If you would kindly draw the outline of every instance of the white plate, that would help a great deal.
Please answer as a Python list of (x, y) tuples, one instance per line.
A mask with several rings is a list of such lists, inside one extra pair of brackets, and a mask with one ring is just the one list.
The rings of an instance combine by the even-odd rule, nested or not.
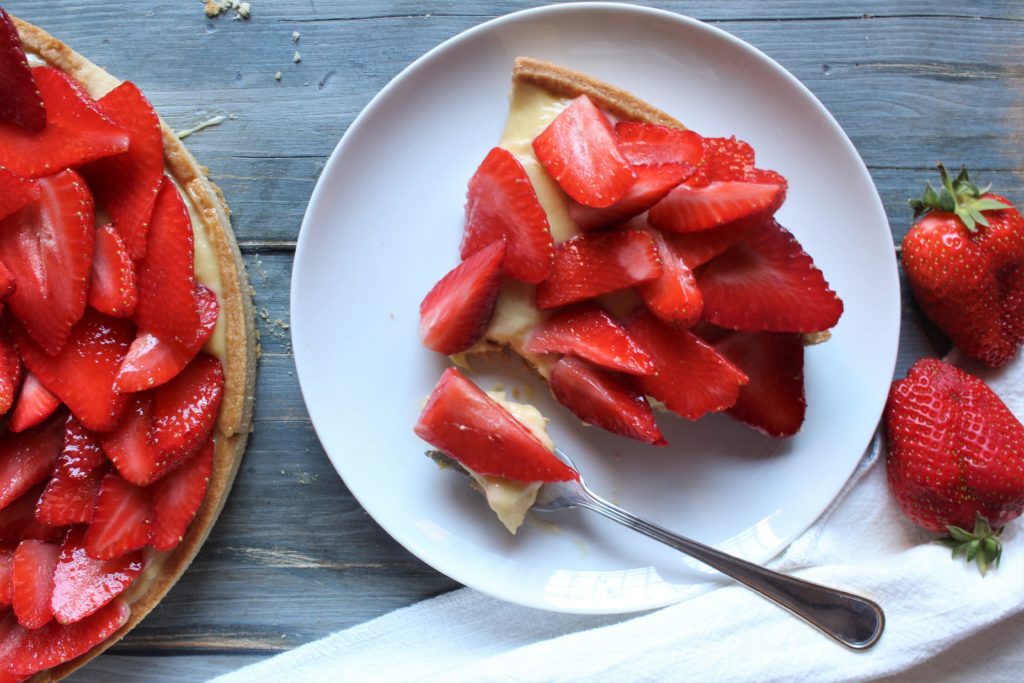
[(555, 6), (520, 12), (483, 24), (444, 43), (409, 66), (375, 97), (348, 130), (327, 163), (312, 196), (299, 237), (292, 284), (292, 330), (299, 380), (316, 431), (344, 483), (379, 524), (412, 553), (457, 581), (515, 603), (564, 612), (614, 613), (652, 608), (677, 601), (712, 578), (706, 570), (658, 544), (585, 512), (533, 518), (512, 538), (459, 475), (438, 471), (411, 430), (419, 410), (448, 360), (421, 348), (417, 336), (418, 304), (431, 285), (458, 262), (466, 182), (504, 128), (512, 60), (520, 54), (551, 60), (626, 88), (707, 135), (737, 135), (753, 144), (761, 166), (780, 170), (790, 181), (789, 197), (779, 216), (813, 256), (847, 307), (831, 341), (806, 351), (807, 420), (798, 436), (784, 440), (767, 439), (721, 415), (690, 423), (666, 415), (659, 420), (670, 446), (660, 450), (580, 426), (517, 361), (497, 361), (473, 374), (485, 389), (497, 381), (525, 390), (548, 417), (555, 442), (575, 459), (591, 487), (622, 506), (694, 538), (758, 562), (770, 559), (808, 527), (838, 494), (870, 440), (883, 406), (896, 359), (900, 297), (892, 239), (879, 197), (857, 152), (833, 118), (808, 90), (769, 57), (721, 30), (675, 14), (640, 7), (597, 3)]

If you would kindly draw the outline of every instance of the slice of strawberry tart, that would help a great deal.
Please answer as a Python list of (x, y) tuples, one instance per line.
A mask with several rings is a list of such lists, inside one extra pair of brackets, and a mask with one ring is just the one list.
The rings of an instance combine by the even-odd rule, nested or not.
[(0, 427), (0, 681), (59, 680), (111, 645), (150, 612), (190, 564), (220, 511), (244, 451), (251, 418), (255, 362), (254, 329), (243, 269), (222, 196), (134, 84), (122, 83), (35, 26), (10, 17), (0, 7), (0, 414), (7, 416)]

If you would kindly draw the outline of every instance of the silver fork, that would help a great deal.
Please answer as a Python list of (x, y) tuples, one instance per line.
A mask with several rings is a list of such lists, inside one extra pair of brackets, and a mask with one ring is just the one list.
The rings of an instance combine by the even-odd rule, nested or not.
[[(637, 516), (599, 497), (587, 487), (581, 479), (542, 485), (532, 510), (543, 512), (551, 512), (578, 507), (594, 511), (626, 527), (644, 534), (700, 561), (730, 577), (782, 607), (848, 648), (855, 650), (865, 650), (878, 642), (884, 628), (884, 613), (878, 604), (866, 598), (779, 573), (728, 554), (673, 532)], [(444, 468), (453, 467), (462, 474), (469, 475), (455, 460), (437, 451), (428, 451), (427, 455)], [(555, 455), (579, 473), (570, 458), (556, 448)]]

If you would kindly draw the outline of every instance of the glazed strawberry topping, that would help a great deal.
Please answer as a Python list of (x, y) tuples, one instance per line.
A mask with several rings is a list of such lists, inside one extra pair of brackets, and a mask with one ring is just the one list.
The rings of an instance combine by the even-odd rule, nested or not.
[(0, 258), (15, 277), (17, 288), (7, 301), (12, 311), (36, 343), (50, 355), (57, 354), (64, 345), (72, 327), (81, 317), (85, 308), (89, 276), (93, 261), (94, 221), (93, 199), (83, 179), (73, 171), (67, 170), (40, 180), (40, 200), (0, 222)]
[(66, 475), (59, 467), (48, 483), (36, 507), (36, 519), (51, 526), (63, 526), (77, 524), (86, 524), (91, 521), (101, 482), (107, 471), (107, 467), (100, 467), (79, 478)]
[(12, 340), (0, 331), (0, 415), (7, 413), (13, 404), (15, 395), (21, 382), (22, 372), (21, 362), (16, 349)]
[(110, 560), (97, 560), (87, 553), (84, 543), (85, 529), (78, 527), (69, 532), (61, 547), (59, 557), (52, 576), (53, 589), (51, 603), (52, 611), (58, 623), (69, 624), (81, 621), (98, 611), (127, 589), (138, 578), (145, 564), (142, 552), (136, 551)]
[(16, 28), (9, 15), (0, 6), (0, 124), (11, 124), (32, 132), (37, 132), (43, 129), (47, 121), (45, 104), (33, 77)]
[(702, 163), (704, 156), (704, 139), (696, 132), (661, 125), (642, 122), (620, 121), (615, 127), (619, 148), (628, 162), (633, 165), (654, 166), (665, 164), (684, 164), (696, 168)]
[(581, 95), (556, 117), (533, 142), (534, 152), (546, 171), (571, 198), (583, 205), (601, 208), (611, 206), (622, 199), (636, 180), (636, 176), (620, 150), (614, 131), (607, 118), (586, 95)]
[(843, 303), (829, 287), (822, 274), (794, 237), (771, 219), (752, 230), (747, 238), (707, 264), (697, 281), (704, 296), (704, 318), (721, 327), (745, 331), (812, 332), (827, 330), (837, 323), (843, 309)]
[(17, 434), (10, 434), (0, 441), (0, 510), (10, 504), (35, 485), (45, 480), (52, 471), (62, 448), (63, 422), (59, 420), (53, 420), (44, 426)]
[(52, 415), (61, 404), (60, 399), (44, 387), (37, 377), (31, 373), (26, 374), (8, 428), (13, 432), (20, 432), (38, 425)]
[(17, 543), (25, 539), (33, 539), (47, 541), (55, 541), (61, 539), (65, 529), (61, 527), (54, 527), (40, 522), (35, 516), (37, 503), (45, 488), (44, 484), (32, 488), (19, 498), (5, 507), (0, 509), (0, 543), (9, 545)]
[(693, 173), (695, 169), (692, 165), (684, 163), (664, 163), (656, 165), (635, 165), (631, 167), (637, 178), (624, 197), (615, 203), (605, 208), (593, 208), (574, 202), (569, 203), (570, 215), (579, 228), (585, 232), (616, 225), (642, 213), (660, 201), (672, 190)]
[(632, 374), (652, 374), (656, 369), (649, 355), (635, 343), (627, 332), (597, 305), (588, 302), (555, 312), (537, 328), (527, 341), (525, 347), (530, 353), (559, 353), (575, 355), (606, 368)]
[(109, 120), (85, 91), (66, 74), (48, 66), (32, 68), (32, 74), (45, 103), (47, 115), (46, 127), (37, 132), (30, 132), (10, 124), (0, 122), (0, 165), (19, 175), (34, 177), (46, 176), (67, 168), (75, 168), (91, 161), (128, 150), (130, 142), (129, 132)]
[(578, 474), (559, 460), (521, 423), (501, 405), (486, 394), (453, 367), (445, 371), (431, 395), (414, 429), (418, 436), (473, 471), (483, 475), (501, 476), (518, 481), (562, 481), (578, 478)]
[(684, 184), (675, 188), (662, 200), (650, 209), (648, 216), (651, 223), (662, 230), (677, 232), (690, 232), (704, 230), (727, 224), (740, 219), (771, 214), (781, 205), (785, 195), (785, 184), (772, 182), (762, 183), (715, 180), (702, 187), (693, 187)]
[(131, 257), (137, 260), (145, 256), (150, 217), (163, 180), (164, 162), (162, 135), (158, 116), (148, 101), (132, 82), (124, 82), (101, 98), (97, 104), (104, 115), (129, 132), (130, 146), (126, 152), (95, 161), (82, 170), (95, 194), (97, 202), (109, 214)]
[(135, 267), (121, 238), (112, 225), (106, 225), (96, 230), (94, 254), (88, 296), (88, 304), (98, 311), (116, 317), (130, 317), (134, 311), (138, 295), (136, 284)]
[(3, 219), (39, 198), (39, 185), (34, 179), (24, 178), (14, 174), (0, 166), (0, 219)]
[(195, 455), (182, 465), (150, 487), (155, 516), (153, 521), (151, 545), (157, 550), (165, 551), (175, 548), (181, 541), (186, 529), (196, 514), (204, 499), (213, 466), (214, 445), (212, 440), (207, 440)]
[(59, 553), (59, 546), (36, 540), (24, 540), (18, 546), (14, 554), (12, 566), (12, 607), (19, 623), (27, 629), (38, 629), (53, 619), (53, 613), (50, 603), (53, 589), (52, 577)]
[(637, 289), (647, 309), (664, 322), (683, 327), (690, 327), (699, 320), (703, 307), (703, 296), (697, 285), (697, 281), (687, 263), (675, 250), (665, 235), (653, 229), (650, 233), (655, 243), (662, 266), (662, 273), (658, 278), (638, 285)]
[(125, 480), (138, 486), (145, 486), (156, 480), (168, 471), (174, 461), (151, 443), (152, 413), (152, 394), (148, 392), (132, 397), (124, 416), (116, 428), (104, 434), (101, 441), (103, 450)]
[(508, 244), (503, 270), (508, 277), (534, 283), (544, 280), (552, 272), (553, 242), (546, 213), (541, 206), (527, 174), (519, 160), (507, 150), (497, 147), (490, 151), (469, 182), (465, 212), (465, 229), (460, 251), (463, 260), (495, 242), (504, 240)]
[(90, 556), (102, 560), (115, 558), (148, 545), (150, 538), (150, 527), (153, 516), (149, 492), (146, 488), (135, 486), (127, 482), (114, 472), (110, 472), (102, 480), (92, 519), (85, 537), (85, 546)]
[(202, 352), (180, 373), (172, 380), (154, 391), (152, 421), (150, 436), (152, 444), (173, 459), (190, 456), (210, 438), (218, 415), (224, 387), (224, 377), (221, 361)]
[(558, 401), (586, 424), (592, 424), (617, 434), (656, 445), (666, 445), (665, 441), (656, 423), (651, 409), (645, 397), (634, 389), (627, 381), (613, 374), (602, 370), (578, 358), (566, 356), (558, 361), (551, 370), (549, 381), (552, 392)]
[(0, 607), (5, 607), (11, 605), (12, 599), (12, 576), (14, 551), (0, 547)]
[(73, 478), (85, 478), (94, 470), (107, 462), (98, 436), (90, 430), (86, 428), (73, 416), (69, 416), (65, 424), (64, 441), (63, 449), (57, 463), (57, 475)]
[(611, 232), (579, 235), (557, 246), (554, 271), (549, 279), (538, 285), (536, 295), (538, 308), (548, 309), (593, 298), (599, 295), (615, 291), (657, 278), (661, 275), (662, 267), (655, 245), (649, 234), (638, 230), (629, 229)]
[(494, 242), (471, 256), (447, 274), (433, 287), (420, 304), (420, 337), (424, 346), (439, 353), (450, 355), (464, 351), (482, 338), (492, 317), (501, 287), (502, 264), (506, 253), (505, 241)]

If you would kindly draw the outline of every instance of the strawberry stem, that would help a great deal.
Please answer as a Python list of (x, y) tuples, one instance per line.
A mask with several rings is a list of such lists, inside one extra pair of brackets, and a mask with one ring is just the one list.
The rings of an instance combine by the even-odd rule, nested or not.
[(964, 556), (967, 561), (976, 563), (982, 576), (986, 575), (988, 569), (997, 567), (1001, 556), (1002, 546), (999, 537), (1003, 529), (992, 530), (986, 518), (982, 516), (979, 511), (976, 515), (974, 531), (970, 532), (960, 527), (948, 525), (949, 536), (937, 540), (941, 543), (952, 549), (952, 557)]
[(951, 212), (957, 215), (969, 231), (976, 232), (978, 224), (988, 227), (989, 223), (982, 212), (986, 211), (1012, 208), (1005, 203), (985, 196), (989, 191), (991, 185), (980, 188), (974, 183), (970, 181), (967, 169), (964, 165), (955, 179), (951, 180), (943, 162), (938, 162), (937, 166), (939, 170), (942, 182), (941, 190), (936, 191), (928, 181), (922, 199), (911, 199), (909, 204), (914, 209), (914, 219), (933, 210)]

